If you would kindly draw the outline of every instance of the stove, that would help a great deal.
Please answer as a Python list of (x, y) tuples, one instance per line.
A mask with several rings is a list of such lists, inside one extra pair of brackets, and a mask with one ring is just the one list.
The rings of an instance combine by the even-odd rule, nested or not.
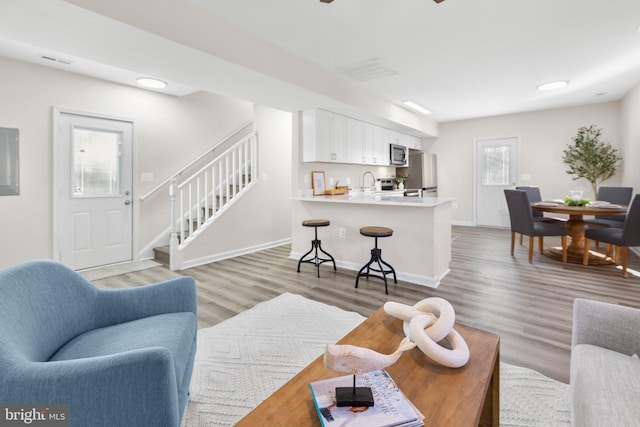
[(394, 180), (391, 178), (382, 178), (381, 180), (380, 178), (381, 186), (381, 190), (393, 190), (394, 188)]

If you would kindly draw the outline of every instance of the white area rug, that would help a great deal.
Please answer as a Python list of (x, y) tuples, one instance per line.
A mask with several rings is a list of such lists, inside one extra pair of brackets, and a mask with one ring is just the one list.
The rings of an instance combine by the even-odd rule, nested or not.
[(298, 295), (285, 293), (269, 301), (263, 302), (244, 312), (213, 327), (198, 331), (198, 347), (190, 391), (190, 402), (185, 412), (182, 425), (186, 427), (217, 426), (231, 426), (316, 358), (323, 353), (326, 345), (337, 341), (366, 319), (357, 313), (344, 311), (338, 308), (313, 301)]
[[(183, 418), (182, 427), (195, 427), (232, 426), (240, 419), (322, 353), (326, 345), (338, 341), (366, 318), (358, 314), (309, 300), (301, 296), (285, 293), (212, 327), (198, 331), (198, 348), (191, 384), (190, 401)], [(549, 427), (569, 425), (568, 398), (568, 386), (550, 379), (528, 369), (501, 364), (501, 426)]]
[(500, 386), (500, 425), (504, 427), (559, 427), (570, 426), (569, 395), (569, 385), (551, 379), (531, 369), (501, 363)]

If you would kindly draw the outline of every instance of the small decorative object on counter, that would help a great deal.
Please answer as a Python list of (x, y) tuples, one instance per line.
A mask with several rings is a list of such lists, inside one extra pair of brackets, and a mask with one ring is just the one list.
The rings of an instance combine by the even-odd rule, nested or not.
[(409, 175), (401, 172), (400, 172), (396, 175), (395, 179), (398, 189), (404, 189), (404, 185)]
[(326, 188), (325, 177), (325, 173), (322, 171), (311, 171), (312, 181), (313, 196), (321, 195), (325, 194)]

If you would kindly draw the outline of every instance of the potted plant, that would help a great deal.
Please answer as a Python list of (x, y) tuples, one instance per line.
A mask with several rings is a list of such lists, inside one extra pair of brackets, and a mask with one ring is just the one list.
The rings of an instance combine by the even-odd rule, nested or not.
[(398, 189), (404, 189), (404, 184), (407, 179), (409, 176), (410, 175), (400, 172), (396, 175), (395, 180), (395, 181), (397, 184)]
[(573, 181), (583, 177), (590, 182), (595, 196), (597, 196), (599, 184), (612, 177), (615, 173), (621, 159), (618, 155), (618, 150), (614, 148), (609, 144), (600, 140), (602, 130), (593, 125), (579, 128), (577, 134), (573, 139), (573, 145), (569, 144), (568, 148), (563, 151), (563, 162), (568, 166), (567, 173), (573, 176)]

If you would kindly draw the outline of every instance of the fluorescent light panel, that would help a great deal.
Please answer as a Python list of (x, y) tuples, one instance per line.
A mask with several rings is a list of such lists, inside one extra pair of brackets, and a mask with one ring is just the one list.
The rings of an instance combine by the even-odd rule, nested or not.
[(427, 115), (431, 114), (431, 111), (430, 111), (424, 107), (412, 101), (408, 100), (407, 101), (403, 101), (403, 104), (412, 109), (423, 114)]

